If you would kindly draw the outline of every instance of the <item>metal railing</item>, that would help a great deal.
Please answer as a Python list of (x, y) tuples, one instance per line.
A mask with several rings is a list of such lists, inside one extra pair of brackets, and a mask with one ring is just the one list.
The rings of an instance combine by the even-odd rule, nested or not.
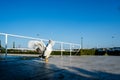
[[(43, 39), (31, 37), (18, 35), (10, 34), (4, 33), (0, 33), (0, 35), (6, 36), (5, 37), (5, 58), (7, 58), (7, 54), (8, 44), (8, 40), (9, 36), (14, 37), (28, 39), (37, 40), (46, 41), (50, 41), (47, 39)], [(79, 51), (81, 49), (81, 45), (79, 44), (72, 43), (59, 41), (55, 41), (55, 45), (56, 43), (60, 44), (61, 57), (63, 54), (63, 49), (64, 51), (63, 46), (64, 45), (69, 45), (70, 55), (71, 57), (72, 48), (73, 44), (75, 46), (79, 46)]]

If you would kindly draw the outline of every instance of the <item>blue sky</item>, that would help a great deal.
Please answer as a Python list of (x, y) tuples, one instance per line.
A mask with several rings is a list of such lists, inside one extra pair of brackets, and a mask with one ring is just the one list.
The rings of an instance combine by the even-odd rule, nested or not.
[[(61, 41), (77, 43), (80, 43), (81, 39), (83, 36), (84, 48), (102, 47), (110, 47), (114, 45), (115, 46), (120, 46), (120, 0), (0, 0), (0, 32), (14, 34), (23, 35), (27, 36), (38, 37), (46, 39), (51, 39)], [(39, 36), (36, 35), (39, 34)], [(114, 38), (111, 37), (114, 36)]]

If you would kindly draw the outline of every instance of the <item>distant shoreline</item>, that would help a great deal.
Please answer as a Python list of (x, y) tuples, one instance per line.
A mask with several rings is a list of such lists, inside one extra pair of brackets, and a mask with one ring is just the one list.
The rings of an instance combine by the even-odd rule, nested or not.
[[(14, 53), (10, 54), (10, 53), (6, 55), (15, 56), (31, 56), (38, 57), (40, 55), (38, 54), (12, 54)], [(0, 54), (3, 55), (5, 54)]]

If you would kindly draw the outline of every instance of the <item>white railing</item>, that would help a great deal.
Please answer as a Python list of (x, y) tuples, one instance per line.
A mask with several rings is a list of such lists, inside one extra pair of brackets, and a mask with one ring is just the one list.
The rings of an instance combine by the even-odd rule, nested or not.
[[(0, 35), (6, 36), (5, 37), (5, 57), (7, 57), (7, 53), (8, 45), (8, 38), (10, 37), (14, 37), (28, 39), (37, 40), (46, 41), (50, 41), (48, 39), (44, 39), (36, 38), (25, 36), (17, 35), (4, 33), (0, 33)], [(72, 47), (73, 46), (78, 46), (79, 48), (78, 49), (82, 48), (81, 47), (80, 44), (71, 43), (59, 41), (55, 41), (55, 45), (56, 43), (60, 44), (61, 57), (63, 55), (63, 51), (64, 51), (63, 45), (69, 45), (70, 55), (71, 57)]]

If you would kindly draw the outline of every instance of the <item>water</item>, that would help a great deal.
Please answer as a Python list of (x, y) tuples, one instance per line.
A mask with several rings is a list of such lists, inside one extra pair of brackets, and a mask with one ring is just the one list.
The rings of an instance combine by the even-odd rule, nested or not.
[[(50, 57), (48, 63), (45, 63), (45, 61), (39, 60), (41, 59), (37, 56), (29, 56), (31, 55), (25, 56), (14, 56), (8, 55), (7, 60), (9, 61), (3, 61), (5, 60), (0, 61), (0, 79), (3, 80), (8, 80), (9, 77), (9, 80), (119, 80), (120, 78), (120, 66), (119, 62), (120, 60), (119, 56), (70, 56), (61, 56), (63, 57), (58, 56), (54, 56)], [(2, 58), (4, 56), (1, 56), (1, 60)]]

